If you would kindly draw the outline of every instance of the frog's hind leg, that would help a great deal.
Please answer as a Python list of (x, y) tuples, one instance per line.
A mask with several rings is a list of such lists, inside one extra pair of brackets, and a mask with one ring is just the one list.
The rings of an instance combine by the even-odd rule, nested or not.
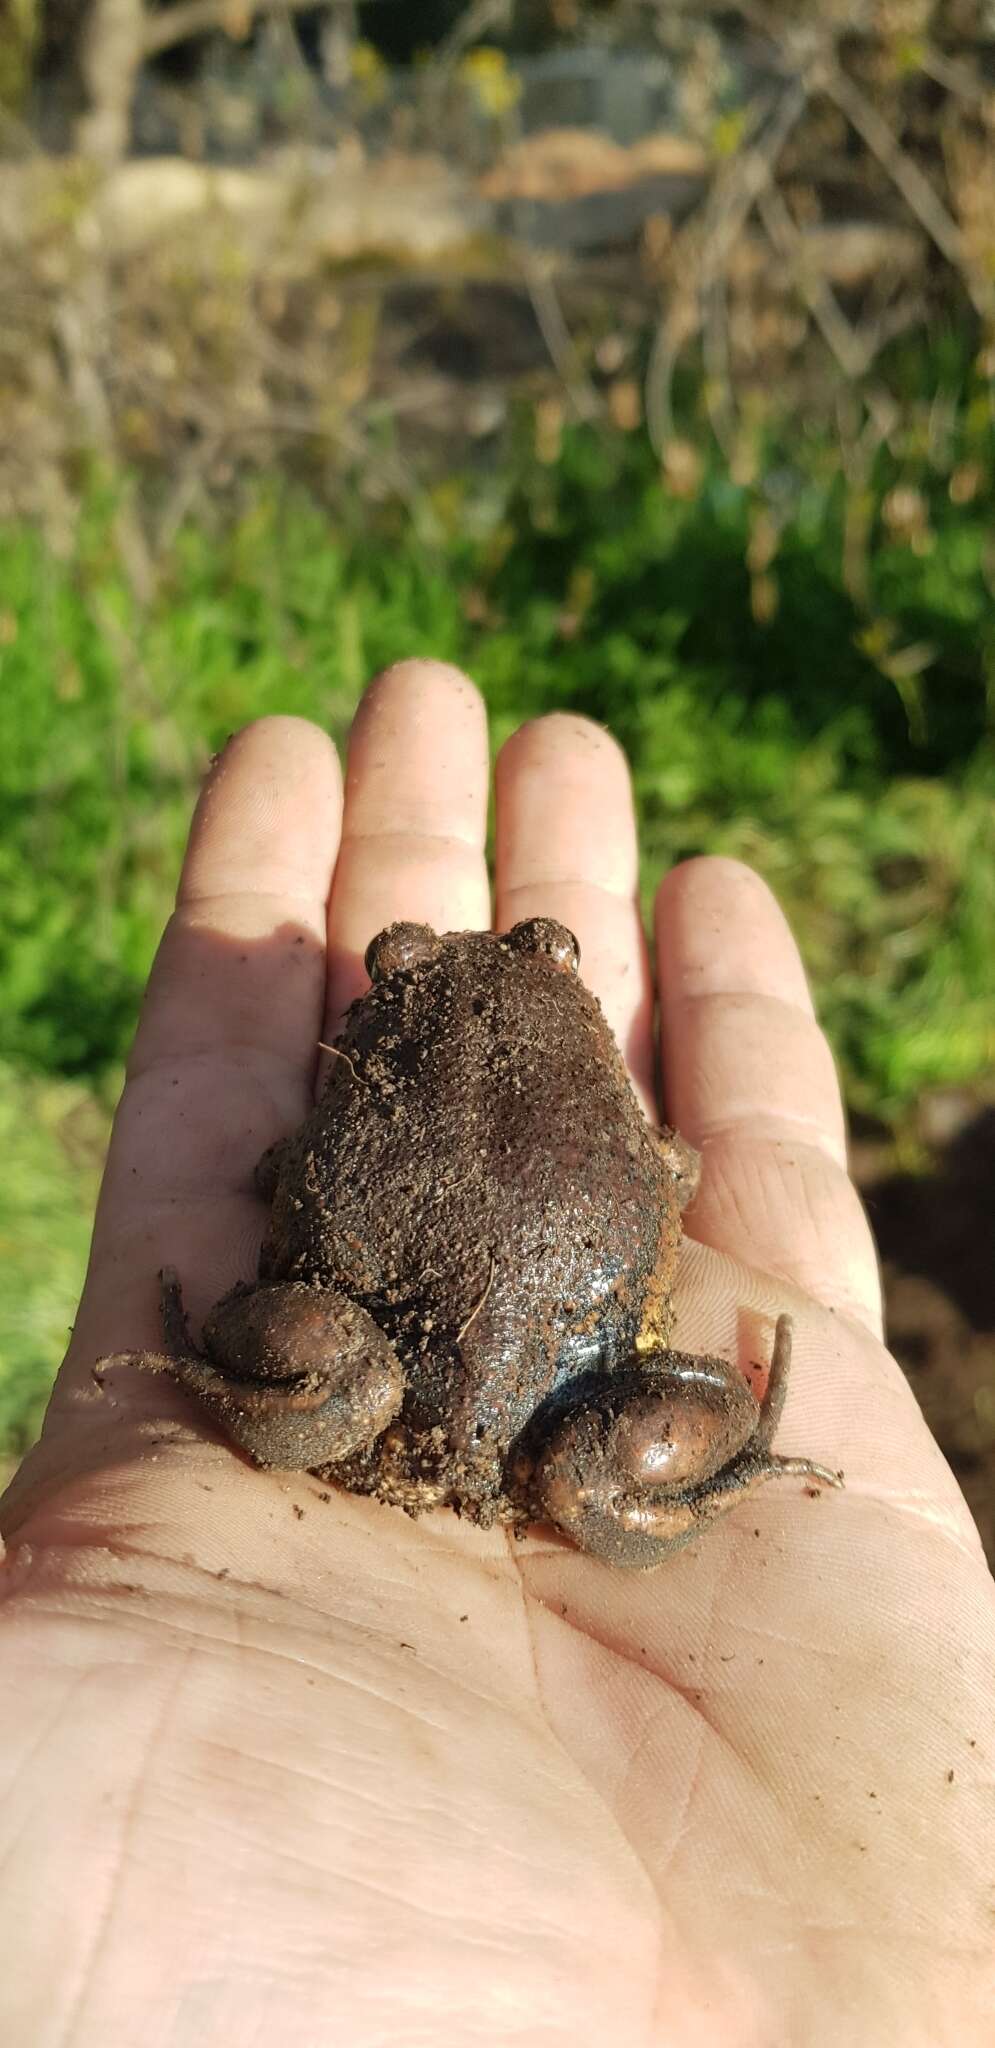
[(197, 1351), (190, 1340), (176, 1271), (166, 1267), (161, 1274), (163, 1324), (168, 1353), (143, 1355), (138, 1362), (150, 1369), (168, 1372), (204, 1405), (229, 1438), (260, 1464), (286, 1469), (312, 1469), (334, 1465), (372, 1443), (399, 1411), (404, 1393), (404, 1372), (392, 1344), (364, 1309), (338, 1292), (294, 1282), (255, 1288), (239, 1285), (219, 1303), (204, 1322), (205, 1354)]
[(610, 1375), (561, 1421), (531, 1478), (532, 1511), (553, 1522), (583, 1549), (612, 1563), (647, 1569), (684, 1545), (705, 1525), (776, 1476), (801, 1473), (838, 1487), (842, 1476), (805, 1458), (777, 1458), (770, 1448), (784, 1402), (791, 1355), (791, 1320), (785, 1316), (778, 1321), (768, 1387), (759, 1405), (740, 1370), (723, 1359), (664, 1351), (643, 1369), (624, 1368)]

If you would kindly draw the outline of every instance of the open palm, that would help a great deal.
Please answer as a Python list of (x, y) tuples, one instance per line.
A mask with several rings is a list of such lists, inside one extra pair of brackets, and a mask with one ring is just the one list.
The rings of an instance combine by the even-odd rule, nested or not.
[[(766, 887), (734, 862), (696, 860), (665, 877), (656, 908), (663, 1108), (705, 1155), (680, 1273), (677, 1344), (762, 1362), (778, 1311), (795, 1314), (795, 1370), (777, 1446), (844, 1467), (846, 1492), (820, 1496), (789, 1479), (751, 1499), (654, 1574), (615, 1573), (539, 1530), (520, 1543), (437, 1513), (418, 1522), (300, 1475), (257, 1472), (202, 1429), (178, 1388), (121, 1364), (94, 1381), (97, 1358), (159, 1343), (156, 1269), (176, 1264), (195, 1321), (237, 1276), (251, 1277), (263, 1219), (250, 1174), (265, 1145), (299, 1122), (313, 1095), (319, 1046), (363, 983), (362, 954), (372, 933), (398, 916), (453, 930), (491, 922), (484, 844), (489, 774), (483, 706), (467, 680), (433, 663), (388, 671), (367, 693), (352, 734), (344, 799), (334, 749), (314, 726), (266, 719), (233, 740), (209, 776), (196, 816), (177, 907), (154, 969), (108, 1162), (84, 1299), (41, 1442), (6, 1497), (0, 1612), (0, 1833), (5, 1881), (0, 2033), (7, 2048), (437, 2047), (572, 2048), (618, 2040), (626, 2048), (822, 2048), (988, 2042), (995, 1999), (994, 1594), (966, 1506), (883, 1344), (874, 1250), (848, 1177), (839, 1091), (791, 937)], [(627, 771), (613, 742), (584, 720), (556, 716), (520, 729), (497, 762), (496, 925), (543, 912), (568, 924), (649, 1113), (654, 1114), (654, 995), (635, 899), (636, 849)]]

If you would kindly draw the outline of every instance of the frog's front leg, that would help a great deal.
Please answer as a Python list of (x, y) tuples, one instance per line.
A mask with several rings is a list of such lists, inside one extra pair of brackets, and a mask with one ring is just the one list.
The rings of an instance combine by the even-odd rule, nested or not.
[(701, 1528), (771, 1479), (784, 1474), (807, 1474), (835, 1487), (843, 1484), (841, 1475), (807, 1459), (775, 1457), (770, 1447), (783, 1406), (791, 1355), (792, 1322), (785, 1314), (778, 1319), (770, 1371), (763, 1402), (758, 1404), (741, 1372), (725, 1360), (664, 1351), (651, 1365), (616, 1372), (560, 1422), (532, 1476), (531, 1495), (534, 1512), (553, 1522), (581, 1548), (611, 1563), (647, 1569), (684, 1545)]
[(161, 1274), (163, 1323), (168, 1353), (145, 1356), (140, 1362), (153, 1369), (167, 1371), (202, 1402), (230, 1439), (260, 1464), (287, 1469), (312, 1469), (335, 1464), (372, 1443), (399, 1411), (404, 1393), (404, 1371), (391, 1343), (364, 1309), (335, 1290), (319, 1289), (300, 1282), (233, 1289), (209, 1314), (203, 1328), (204, 1355), (190, 1342), (177, 1273), (166, 1267)]
[(285, 1135), (267, 1148), (256, 1163), (253, 1177), (256, 1192), (263, 1201), (272, 1204), (290, 1141)]
[(657, 1129), (654, 1134), (660, 1154), (673, 1178), (678, 1207), (683, 1212), (694, 1199), (700, 1185), (702, 1161), (700, 1152), (669, 1125)]

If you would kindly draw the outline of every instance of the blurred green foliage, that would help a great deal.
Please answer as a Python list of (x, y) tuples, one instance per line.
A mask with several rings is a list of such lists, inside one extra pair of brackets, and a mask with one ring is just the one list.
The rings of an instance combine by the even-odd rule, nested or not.
[(86, 1261), (90, 1222), (109, 1125), (106, 1104), (85, 1085), (13, 1070), (0, 1062), (0, 1140), (5, 1167), (0, 1182), (0, 1260), (6, 1281), (0, 1293), (0, 1483), (5, 1459), (22, 1454), (37, 1433), (53, 1372), (64, 1351), (73, 1319)]
[[(564, 427), (537, 457), (530, 414), (501, 472), (457, 478), (426, 492), (415, 509), (389, 506), (337, 520), (285, 481), (259, 488), (237, 510), (178, 534), (155, 603), (140, 612), (121, 574), (108, 493), (94, 486), (71, 559), (56, 559), (35, 529), (0, 533), (0, 1059), (0, 1116), (8, 1165), (0, 1211), (8, 1288), (0, 1332), (0, 1447), (25, 1441), (59, 1350), (80, 1275), (106, 1099), (127, 1048), (145, 975), (168, 907), (196, 786), (212, 752), (244, 721), (274, 709), (316, 718), (341, 740), (365, 679), (401, 655), (427, 651), (464, 664), (483, 688), (497, 743), (523, 718), (563, 706), (610, 726), (632, 760), (644, 836), (646, 898), (664, 864), (707, 848), (751, 860), (770, 880), (796, 928), (852, 1104), (895, 1122), (924, 1087), (972, 1080), (995, 1063), (995, 605), (995, 467), (987, 389), (977, 375), (956, 389), (937, 437), (937, 390), (862, 473), (854, 566), (854, 484), (825, 431), (769, 437), (735, 482), (728, 464), (685, 444), (668, 451), (663, 473), (640, 435)], [(82, 1159), (67, 1138), (85, 1111), (93, 1126)]]

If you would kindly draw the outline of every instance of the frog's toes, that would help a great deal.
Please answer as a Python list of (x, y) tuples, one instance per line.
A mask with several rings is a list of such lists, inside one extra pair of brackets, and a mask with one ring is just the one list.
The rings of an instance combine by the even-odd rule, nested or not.
[(285, 1137), (277, 1140), (266, 1149), (257, 1162), (254, 1171), (254, 1182), (255, 1190), (260, 1199), (271, 1204), (274, 1198), (288, 1147), (288, 1139)]
[(659, 1152), (673, 1178), (678, 1207), (683, 1212), (693, 1201), (698, 1191), (701, 1177), (701, 1153), (671, 1127), (665, 1126), (655, 1132)]

